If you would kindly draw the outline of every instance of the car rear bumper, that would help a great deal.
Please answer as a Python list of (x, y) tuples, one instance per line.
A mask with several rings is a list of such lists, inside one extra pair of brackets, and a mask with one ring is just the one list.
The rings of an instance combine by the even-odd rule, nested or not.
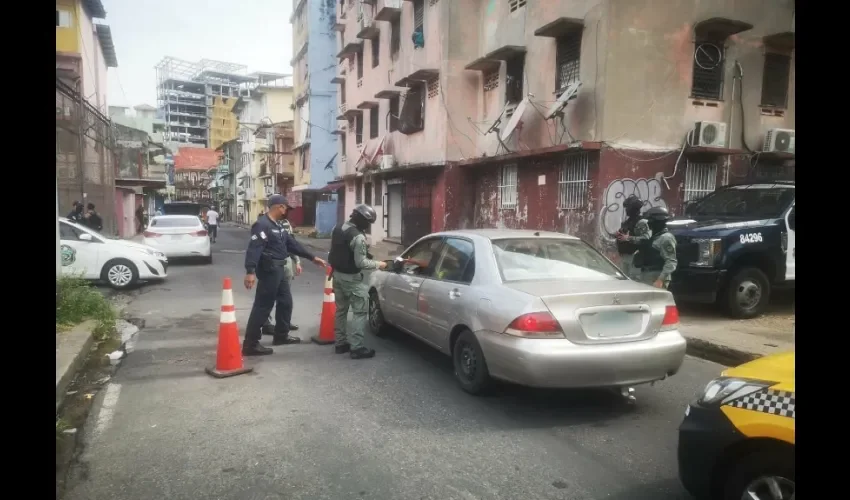
[(145, 238), (144, 243), (162, 252), (169, 258), (178, 257), (208, 257), (211, 253), (211, 247), (209, 238), (205, 237), (196, 237), (188, 238), (184, 241), (164, 241), (161, 236), (157, 238)]
[(673, 275), (669, 290), (673, 293), (675, 298), (684, 302), (707, 303), (714, 303), (723, 284), (726, 274), (726, 270), (690, 268), (685, 268), (676, 271)]
[(745, 438), (718, 408), (707, 408), (693, 403), (687, 409), (686, 415), (679, 429), (678, 451), (678, 470), (680, 481), (686, 490), (697, 499), (711, 498), (714, 472), (725, 451)]
[(579, 345), (564, 339), (526, 339), (493, 332), (484, 331), (476, 334), (485, 356), (490, 373), (493, 377), (528, 386), (554, 388), (581, 388), (630, 386), (661, 380), (676, 373), (684, 361), (686, 342), (678, 331), (661, 332), (651, 339), (607, 345)]

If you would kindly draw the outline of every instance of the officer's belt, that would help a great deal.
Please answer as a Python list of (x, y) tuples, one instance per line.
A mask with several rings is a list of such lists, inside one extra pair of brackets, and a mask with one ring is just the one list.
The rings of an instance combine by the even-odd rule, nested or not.
[(270, 263), (274, 266), (285, 266), (289, 258), (283, 259), (278, 259), (274, 258), (268, 254), (262, 254), (262, 258), (269, 262)]

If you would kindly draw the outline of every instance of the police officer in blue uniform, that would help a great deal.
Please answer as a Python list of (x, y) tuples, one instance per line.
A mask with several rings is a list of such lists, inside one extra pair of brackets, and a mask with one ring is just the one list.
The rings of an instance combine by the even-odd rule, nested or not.
[(320, 258), (313, 255), (277, 224), (284, 217), (288, 206), (286, 198), (276, 193), (268, 199), (268, 210), (265, 216), (260, 218), (252, 228), (252, 233), (245, 260), (246, 276), (244, 282), (246, 288), (250, 290), (258, 282), (255, 298), (246, 329), (242, 352), (246, 356), (266, 355), (272, 354), (273, 350), (260, 345), (262, 325), (266, 322), (272, 309), (276, 308), (275, 327), (273, 345), (283, 345), (299, 343), (300, 339), (289, 335), (293, 304), (289, 281), (284, 270), (291, 253), (323, 267), (328, 264)]

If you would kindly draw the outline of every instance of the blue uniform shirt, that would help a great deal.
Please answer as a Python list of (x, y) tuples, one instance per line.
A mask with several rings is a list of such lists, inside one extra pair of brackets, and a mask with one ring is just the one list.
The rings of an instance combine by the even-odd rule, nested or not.
[(276, 260), (286, 260), (292, 254), (312, 261), (316, 257), (308, 251), (293, 237), (267, 216), (263, 216), (252, 227), (252, 233), (246, 254), (245, 265), (247, 274), (253, 274), (259, 263), (260, 259), (264, 255)]

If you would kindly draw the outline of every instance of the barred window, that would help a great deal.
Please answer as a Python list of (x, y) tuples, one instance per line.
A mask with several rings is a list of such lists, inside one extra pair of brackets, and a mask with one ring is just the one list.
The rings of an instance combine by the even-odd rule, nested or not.
[(693, 63), (693, 74), (691, 96), (694, 98), (714, 100), (722, 100), (723, 80), (725, 64), (725, 48), (722, 42), (702, 41), (695, 44)]
[(516, 164), (502, 166), (500, 173), (499, 192), (499, 199), (500, 209), (514, 209), (517, 205), (517, 174), (518, 172)]
[(684, 192), (684, 201), (687, 202), (699, 199), (714, 191), (716, 187), (717, 171), (717, 164), (713, 163), (698, 163), (689, 161), (686, 166)]
[(569, 84), (579, 80), (580, 61), (582, 36), (583, 32), (579, 30), (556, 39), (556, 81), (555, 88), (557, 93), (563, 92)]
[(559, 173), (558, 188), (559, 186), (559, 209), (567, 210), (580, 208), (586, 205), (589, 180), (589, 157), (587, 152), (569, 154), (565, 156)]
[(761, 97), (761, 107), (785, 108), (787, 104), (789, 85), (790, 79), (791, 59), (790, 55), (771, 53), (766, 53), (765, 56)]

